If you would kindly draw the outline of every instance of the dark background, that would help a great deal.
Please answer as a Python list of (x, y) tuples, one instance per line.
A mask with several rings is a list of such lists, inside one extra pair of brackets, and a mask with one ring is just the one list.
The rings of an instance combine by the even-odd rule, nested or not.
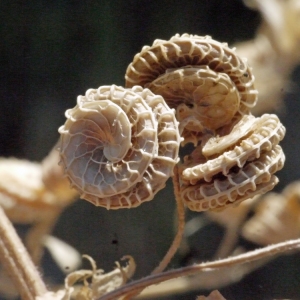
[[(259, 14), (248, 9), (238, 0), (158, 1), (131, 0), (89, 1), (27, 1), (12, 1), (2, 0), (0, 4), (1, 59), (0, 86), (0, 156), (23, 158), (38, 161), (45, 157), (59, 137), (57, 130), (65, 121), (64, 110), (75, 106), (77, 95), (84, 94), (87, 89), (110, 84), (124, 85), (124, 74), (135, 53), (139, 52), (143, 45), (150, 45), (156, 39), (168, 39), (176, 33), (188, 33), (200, 35), (209, 35), (218, 40), (231, 44), (252, 38), (260, 21)], [(163, 256), (172, 240), (175, 204), (171, 183), (168, 183), (168, 187), (160, 192), (154, 200), (135, 209), (118, 211), (108, 211), (94, 206), (83, 200), (77, 201), (63, 213), (53, 233), (76, 247), (80, 252), (89, 254), (97, 261), (98, 267), (110, 270), (118, 259), (126, 254), (134, 255), (138, 265), (135, 279), (149, 274)], [(281, 257), (263, 269), (248, 276), (240, 283), (221, 290), (226, 299), (256, 299), (287, 298), (300, 299), (300, 269), (299, 265), (300, 255), (296, 255)], [(299, 178), (300, 104), (300, 68), (294, 70), (292, 79), (295, 83), (293, 92), (285, 96), (285, 110), (277, 112), (287, 129), (287, 135), (282, 144), (287, 158), (285, 168), (279, 173), (280, 183), (275, 189), (280, 190), (289, 182)], [(198, 252), (204, 254), (198, 259), (208, 259), (213, 253), (221, 236), (221, 229), (217, 228), (199, 236), (197, 247)], [(52, 265), (45, 267), (45, 276), (56, 282), (62, 282), (64, 276)], [(187, 295), (175, 299), (195, 299), (194, 295)], [(177, 257), (171, 266), (175, 267), (181, 258)]]

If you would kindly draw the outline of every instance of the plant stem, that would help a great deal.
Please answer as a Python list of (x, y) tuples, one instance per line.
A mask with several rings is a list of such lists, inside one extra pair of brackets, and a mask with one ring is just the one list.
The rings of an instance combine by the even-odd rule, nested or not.
[[(180, 195), (179, 188), (178, 168), (176, 165), (174, 169), (174, 174), (172, 178), (173, 179), (174, 191), (177, 207), (178, 222), (178, 226), (176, 235), (169, 249), (157, 267), (152, 271), (151, 275), (159, 274), (159, 273), (163, 272), (171, 260), (174, 256), (180, 245), (184, 233), (185, 221), (185, 211), (183, 202)], [(127, 300), (131, 299), (136, 296), (144, 290), (140, 289), (126, 295), (123, 300)]]
[(173, 178), (174, 193), (177, 206), (177, 210), (178, 226), (176, 235), (168, 251), (165, 256), (157, 267), (152, 271), (151, 275), (157, 274), (164, 271), (164, 270), (174, 256), (178, 249), (181, 243), (184, 232), (185, 224), (185, 210), (183, 202), (181, 198), (179, 188), (178, 167), (176, 166), (175, 165)]
[(3, 210), (0, 206), (0, 261), (12, 279), (22, 299), (27, 300), (34, 300), (37, 296), (41, 296), (47, 292), (46, 286), (41, 278), (28, 253), (16, 232), (13, 226)]
[(146, 287), (154, 284), (158, 284), (164, 281), (183, 276), (188, 276), (200, 272), (208, 272), (218, 268), (229, 267), (238, 264), (248, 263), (259, 259), (289, 251), (299, 249), (300, 247), (300, 239), (293, 240), (287, 241), (245, 253), (237, 256), (231, 257), (217, 261), (210, 262), (197, 264), (161, 273), (155, 275), (151, 275), (136, 281), (130, 283), (122, 287), (99, 298), (98, 300), (113, 300), (138, 290), (146, 288)]

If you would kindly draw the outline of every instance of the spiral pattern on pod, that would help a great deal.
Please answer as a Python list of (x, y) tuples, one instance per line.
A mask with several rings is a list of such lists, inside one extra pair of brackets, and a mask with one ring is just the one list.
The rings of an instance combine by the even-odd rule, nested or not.
[(201, 211), (211, 209), (220, 209), (230, 205), (235, 205), (243, 200), (271, 190), (279, 180), (274, 174), (284, 166), (285, 157), (279, 143), (285, 135), (285, 129), (275, 114), (255, 118), (250, 112), (257, 102), (257, 92), (254, 86), (254, 77), (246, 60), (237, 56), (234, 49), (230, 49), (226, 43), (221, 43), (208, 36), (203, 37), (194, 35), (184, 34), (172, 37), (169, 41), (155, 40), (152, 46), (144, 46), (128, 67), (126, 73), (126, 88), (115, 86), (105, 86), (87, 91), (85, 96), (79, 96), (76, 107), (66, 112), (67, 122), (58, 130), (61, 134), (60, 145), (61, 164), (64, 168), (67, 177), (83, 198), (98, 206), (114, 209), (135, 207), (146, 201), (151, 200), (157, 192), (165, 186), (165, 182), (172, 174), (174, 166), (178, 163), (179, 146), (192, 142), (196, 148), (189, 155), (185, 156), (177, 169), (179, 182), (177, 192), (190, 210)]
[(270, 190), (278, 183), (278, 178), (273, 174), (283, 168), (285, 157), (281, 147), (278, 145), (285, 135), (285, 129), (276, 115), (270, 114), (266, 114), (256, 118), (251, 115), (245, 115), (233, 128), (229, 134), (222, 137), (215, 137), (211, 138), (203, 145), (196, 147), (192, 154), (184, 158), (184, 162), (180, 165), (181, 173), (181, 195), (185, 203), (191, 210), (200, 211), (224, 208), (225, 206), (236, 205), (240, 202), (256, 195), (265, 193)]
[(155, 40), (152, 46), (145, 46), (140, 53), (136, 54), (132, 63), (128, 66), (125, 77), (127, 88), (137, 84), (148, 88), (156, 94), (162, 95), (169, 106), (176, 109), (176, 116), (180, 124), (180, 130), (184, 139), (184, 143), (192, 142), (196, 145), (207, 130), (213, 131), (232, 122), (237, 122), (244, 114), (248, 114), (250, 110), (257, 103), (257, 92), (254, 86), (254, 77), (245, 59), (241, 58), (236, 54), (234, 49), (230, 49), (226, 43), (221, 43), (208, 36), (203, 37), (194, 35), (185, 34), (172, 37), (169, 41), (161, 40)]
[(152, 46), (144, 46), (140, 53), (136, 54), (132, 63), (128, 66), (125, 77), (127, 87), (137, 84), (148, 88), (156, 94), (162, 95), (169, 106), (176, 110), (176, 117), (180, 124), (179, 129), (184, 140), (182, 144), (193, 143), (195, 148), (191, 154), (184, 157), (183, 162), (179, 164), (180, 195), (185, 203), (191, 210), (200, 211), (211, 209), (219, 209), (229, 205), (235, 205), (241, 201), (260, 193), (264, 193), (273, 188), (279, 180), (273, 174), (282, 168), (285, 158), (282, 149), (278, 144), (284, 136), (286, 130), (275, 115), (266, 115), (256, 119), (249, 111), (256, 105), (258, 93), (254, 86), (254, 77), (246, 59), (240, 57), (235, 53), (235, 49), (230, 49), (227, 44), (216, 41), (209, 36), (201, 36), (185, 34), (181, 35), (176, 34), (169, 41), (161, 40), (155, 40)]
[(66, 111), (67, 122), (59, 129), (61, 135), (60, 146), (61, 165), (63, 166), (72, 186), (78, 190), (82, 198), (87, 200), (98, 206), (103, 206), (108, 209), (112, 209), (136, 207), (145, 201), (151, 200), (158, 191), (164, 187), (167, 179), (172, 175), (173, 169), (178, 160), (178, 150), (181, 139), (178, 132), (178, 123), (175, 118), (174, 110), (169, 108), (162, 97), (154, 94), (149, 90), (138, 86), (128, 89), (113, 85), (88, 90), (85, 96), (79, 96), (75, 107)]

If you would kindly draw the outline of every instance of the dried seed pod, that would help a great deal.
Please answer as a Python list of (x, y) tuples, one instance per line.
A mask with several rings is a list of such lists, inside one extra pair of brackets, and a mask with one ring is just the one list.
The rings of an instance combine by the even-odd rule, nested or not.
[(137, 84), (148, 88), (156, 94), (162, 95), (170, 107), (176, 109), (176, 117), (180, 123), (179, 130), (184, 139), (184, 143), (193, 142), (196, 147), (192, 154), (184, 158), (184, 162), (180, 166), (180, 193), (187, 206), (193, 210), (203, 210), (219, 208), (236, 203), (272, 189), (278, 180), (273, 174), (282, 167), (285, 159), (282, 151), (278, 144), (285, 134), (285, 129), (275, 115), (266, 115), (261, 118), (256, 118), (250, 114), (250, 109), (254, 107), (257, 101), (257, 92), (254, 87), (254, 78), (246, 60), (237, 56), (234, 49), (228, 48), (227, 44), (215, 41), (208, 36), (203, 37), (192, 35), (185, 34), (172, 37), (169, 41), (159, 40), (154, 41), (153, 45), (143, 47), (141, 52), (136, 55), (132, 63), (128, 66), (125, 77), (127, 88)]
[(256, 115), (260, 115), (267, 112), (276, 111), (280, 111), (284, 106), (284, 96), (286, 92), (294, 89), (291, 77), (293, 70), (300, 64), (300, 53), (299, 49), (300, 45), (300, 2), (297, 0), (271, 0), (267, 1), (255, 0), (244, 0), (245, 3), (259, 12), (261, 16), (261, 23), (257, 30), (257, 34), (253, 39), (236, 44), (237, 54), (247, 57), (251, 65), (255, 71), (256, 86), (259, 91), (259, 100), (252, 113)]
[(199, 132), (203, 132), (207, 129), (214, 130), (221, 127), (225, 124), (229, 123), (240, 108), (240, 97), (238, 91), (232, 83), (230, 77), (224, 73), (218, 73), (210, 70), (208, 66), (202, 66), (198, 67), (186, 67), (175, 69), (168, 69), (165, 74), (160, 76), (155, 80), (147, 85), (150, 90), (156, 94), (162, 95), (170, 107), (176, 109), (176, 116), (182, 127), (189, 131)]
[(13, 158), (0, 158), (0, 175), (1, 179), (0, 184), (0, 204), (12, 222), (23, 224), (36, 224), (47, 220), (47, 218), (53, 215), (57, 216), (59, 214), (65, 203), (59, 203), (55, 194), (54, 194), (46, 188), (42, 180), (42, 171), (41, 164), (25, 160), (21, 160)]
[[(211, 181), (212, 177), (220, 172), (224, 175), (227, 175), (230, 169), (235, 166), (242, 168), (247, 161), (251, 161), (259, 157), (263, 151), (269, 151), (282, 140), (285, 134), (285, 128), (279, 120), (277, 116), (273, 114), (266, 114), (259, 118), (255, 118), (254, 116), (246, 115), (236, 124), (230, 134), (219, 138), (212, 138), (205, 144), (203, 148), (200, 145), (202, 155), (195, 161), (193, 155), (185, 157), (185, 166), (192, 164), (193, 166), (184, 169), (182, 173), (182, 179), (187, 180), (192, 184), (203, 178), (207, 182)], [(201, 158), (203, 163), (199, 163)]]
[(35, 264), (39, 266), (44, 247), (43, 245), (46, 235), (50, 234), (55, 223), (62, 210), (75, 200), (74, 196), (74, 192), (70, 194), (68, 191), (59, 194), (55, 191), (48, 188), (43, 181), (43, 166), (39, 163), (13, 158), (0, 158), (0, 204), (6, 215), (13, 223), (30, 225), (30, 228), (26, 234), (25, 241), (26, 246)]
[(244, 225), (241, 233), (243, 237), (252, 242), (261, 245), (267, 245), (285, 241), (287, 240), (299, 238), (300, 234), (300, 181), (294, 181), (285, 187), (281, 194), (274, 193), (270, 193), (262, 197), (259, 202), (254, 211), (254, 216), (247, 221)]
[(285, 157), (281, 148), (278, 144), (270, 151), (265, 152), (257, 159), (251, 162), (246, 163), (243, 168), (238, 170), (233, 169), (225, 176), (219, 175), (210, 182), (208, 183), (201, 181), (195, 185), (182, 185), (181, 190), (181, 195), (189, 209), (196, 211), (202, 211), (212, 209), (219, 209), (229, 205), (235, 205), (244, 200), (252, 197), (258, 194), (262, 194), (272, 189), (278, 183), (278, 179), (273, 174), (282, 168), (284, 164)]
[(227, 44), (218, 42), (207, 36), (203, 37), (194, 35), (183, 34), (181, 36), (177, 34), (168, 41), (160, 40), (155, 40), (152, 46), (145, 46), (134, 58), (133, 62), (128, 66), (125, 77), (127, 88), (137, 84), (149, 88), (156, 94), (162, 95), (170, 107), (177, 109), (177, 117), (185, 131), (181, 128), (186, 143), (191, 141), (196, 144), (199, 134), (207, 129), (214, 130), (230, 123), (233, 117), (237, 120), (244, 114), (249, 113), (250, 108), (255, 106), (257, 99), (257, 92), (254, 88), (254, 78), (246, 60), (238, 57), (233, 49), (228, 48)]
[(280, 146), (278, 145), (285, 135), (285, 129), (276, 115), (265, 114), (261, 117), (256, 118), (251, 115), (244, 115), (240, 121), (234, 126), (229, 134), (221, 137), (213, 137), (204, 142), (195, 149), (191, 155), (185, 157), (183, 162), (180, 166), (181, 194), (188, 207), (193, 210), (199, 211), (218, 208), (238, 203), (241, 201), (266, 192), (272, 189), (278, 180), (273, 174), (282, 168), (284, 163), (285, 157)]
[(61, 135), (60, 148), (61, 164), (65, 167), (65, 172), (71, 183), (79, 192), (81, 197), (96, 205), (112, 209), (136, 207), (145, 201), (151, 200), (158, 191), (164, 187), (167, 179), (172, 175), (173, 169), (178, 160), (178, 150), (181, 139), (178, 132), (178, 123), (175, 118), (175, 112), (167, 106), (162, 96), (154, 95), (150, 90), (137, 86), (127, 89), (113, 85), (88, 90), (85, 96), (79, 96), (76, 107), (66, 111), (67, 122), (59, 129)]
[[(85, 300), (96, 299), (116, 289), (121, 286), (125, 285), (127, 280), (131, 278), (134, 274), (136, 268), (136, 264), (132, 256), (127, 255), (120, 260), (128, 260), (128, 263), (123, 267), (119, 262), (115, 262), (116, 267), (113, 271), (106, 273), (101, 269), (97, 269), (97, 265), (93, 258), (87, 255), (83, 255), (83, 257), (89, 260), (91, 264), (92, 268), (91, 270), (86, 269), (74, 271), (67, 276), (65, 280), (65, 290), (67, 294), (72, 294), (72, 298), (69, 299), (78, 299)], [(77, 291), (73, 293), (74, 288), (72, 286), (79, 283), (80, 289), (79, 287)], [(91, 279), (89, 283), (87, 279)], [(67, 300), (68, 298), (62, 298)]]

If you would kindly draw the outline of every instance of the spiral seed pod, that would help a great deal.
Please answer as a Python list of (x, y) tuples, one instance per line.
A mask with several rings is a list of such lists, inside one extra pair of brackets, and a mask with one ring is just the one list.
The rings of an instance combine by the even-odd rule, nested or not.
[(278, 182), (278, 178), (272, 174), (276, 172), (282, 168), (285, 160), (281, 147), (278, 144), (275, 149), (262, 155), (259, 159), (246, 165), (236, 173), (233, 171), (228, 174), (225, 178), (220, 177), (211, 183), (201, 183), (194, 186), (183, 186), (182, 189), (181, 194), (186, 204), (191, 210), (198, 211), (202, 211), (212, 209), (224, 208), (224, 207), (232, 204), (236, 205), (242, 201), (252, 197), (258, 194), (262, 194), (273, 189)]
[(65, 173), (74, 188), (78, 190), (82, 198), (87, 200), (98, 206), (103, 206), (108, 209), (112, 209), (136, 207), (145, 201), (151, 200), (158, 191), (164, 187), (167, 179), (172, 175), (173, 169), (178, 160), (178, 150), (181, 139), (178, 132), (178, 123), (175, 118), (174, 110), (169, 108), (162, 97), (154, 94), (149, 90), (138, 86), (128, 89), (112, 85), (88, 90), (85, 96), (79, 96), (77, 100), (77, 106), (66, 111), (67, 122), (59, 129), (61, 135), (60, 144), (61, 163), (65, 169)]
[(273, 174), (282, 168), (284, 164), (285, 157), (281, 148), (278, 144), (283, 138), (285, 133), (285, 129), (278, 119), (276, 115), (266, 115), (259, 118), (245, 115), (235, 126), (229, 135), (218, 138), (212, 138), (203, 146), (198, 146), (190, 156), (185, 157), (183, 164), (180, 166), (181, 172), (181, 194), (187, 206), (192, 210), (201, 211), (211, 209), (218, 209), (230, 205), (235, 205), (243, 200), (250, 198), (258, 194), (262, 194), (272, 189), (278, 181), (277, 177)]
[(162, 95), (170, 107), (175, 108), (177, 112), (176, 116), (179, 122), (188, 124), (184, 126), (187, 130), (196, 131), (204, 131), (205, 129), (214, 130), (230, 122), (238, 110), (240, 105), (240, 98), (236, 89), (232, 84), (228, 75), (211, 71), (208, 66), (201, 66), (199, 67), (187, 67), (171, 70), (160, 76), (154, 81), (148, 84), (147, 87), (156, 94)]
[(182, 173), (182, 179), (187, 180), (192, 184), (203, 178), (207, 182), (211, 181), (212, 177), (221, 172), (225, 176), (227, 175), (230, 169), (236, 166), (242, 168), (247, 161), (251, 161), (259, 157), (263, 151), (269, 151), (282, 140), (285, 134), (285, 128), (279, 120), (277, 116), (272, 114), (266, 114), (259, 118), (245, 115), (241, 121), (235, 125), (230, 134), (219, 138), (212, 138), (201, 148), (202, 158), (200, 154), (196, 163), (192, 156), (185, 158), (185, 166), (190, 165), (195, 165), (184, 169)]
[(201, 139), (201, 133), (207, 130), (215, 130), (233, 121), (238, 121), (243, 114), (248, 114), (250, 109), (255, 106), (257, 99), (257, 92), (254, 87), (254, 77), (245, 59), (238, 57), (233, 49), (228, 48), (227, 44), (218, 42), (207, 36), (203, 37), (194, 35), (183, 34), (172, 37), (169, 41), (159, 40), (154, 41), (153, 45), (143, 47), (141, 52), (136, 55), (132, 63), (128, 66), (125, 77), (127, 88), (137, 84), (148, 88), (156, 94), (162, 95), (169, 106), (176, 109), (176, 116), (180, 123), (182, 133), (185, 143), (190, 142), (197, 144), (197, 140)]

